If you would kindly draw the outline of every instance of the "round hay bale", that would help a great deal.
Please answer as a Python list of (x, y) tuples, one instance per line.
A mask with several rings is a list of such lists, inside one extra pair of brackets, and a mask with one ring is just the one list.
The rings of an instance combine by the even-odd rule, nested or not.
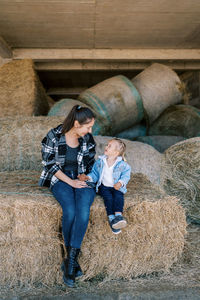
[(96, 85), (86, 90), (79, 95), (79, 100), (85, 103), (93, 109), (96, 115), (99, 122), (98, 126), (96, 126), (94, 132), (96, 135), (113, 134), (117, 133), (130, 127), (139, 122), (143, 119), (144, 115), (143, 106), (141, 98), (138, 92), (130, 80), (124, 76), (118, 75), (103, 81)]
[(171, 146), (183, 140), (185, 140), (185, 138), (180, 136), (161, 136), (157, 135), (159, 136), (141, 136), (136, 138), (136, 141), (142, 142), (152, 146), (153, 147), (158, 151), (162, 153)]
[[(151, 146), (140, 142), (134, 141), (125, 140), (121, 139), (126, 143), (126, 155), (127, 161), (132, 168), (132, 172), (135, 173), (141, 173), (146, 175), (152, 183), (156, 183), (159, 184), (160, 180), (161, 163), (162, 159), (162, 154), (160, 153)], [(97, 157), (103, 153), (105, 147), (108, 142), (112, 137), (99, 136), (95, 136), (95, 140), (97, 144), (97, 152), (96, 157)]]
[(74, 105), (78, 105), (87, 106), (82, 103), (82, 102), (72, 99), (61, 99), (53, 105), (48, 114), (48, 116), (61, 116), (66, 117), (69, 113)]
[(177, 74), (170, 68), (162, 64), (154, 63), (136, 76), (132, 80), (134, 85), (140, 94), (142, 98), (143, 103), (150, 125), (169, 105), (180, 103), (182, 99), (181, 82)]
[(180, 142), (172, 146), (164, 152), (161, 174), (161, 184), (165, 190), (169, 195), (173, 195), (180, 199), (181, 203), (186, 210), (186, 214), (194, 221), (200, 222), (200, 182), (199, 178), (200, 166), (200, 138), (192, 138), (185, 141)]
[[(167, 196), (161, 188), (153, 184), (142, 174), (135, 174), (131, 179), (128, 186), (128, 192), (125, 197), (125, 207), (124, 214), (128, 221), (128, 225), (119, 236), (114, 236), (109, 227), (102, 199), (98, 195), (92, 206), (88, 229), (84, 239), (80, 261), (85, 273), (83, 280), (94, 277), (99, 274), (112, 278), (130, 278), (139, 275), (168, 270), (181, 254), (183, 249), (186, 224), (184, 211), (178, 203), (176, 198)], [(62, 211), (59, 205), (47, 188), (37, 187), (39, 173), (30, 171), (0, 172), (0, 213), (4, 203), (10, 205), (10, 209), (13, 220), (9, 220), (10, 237), (0, 243), (1, 271), (0, 282), (1, 286), (14, 286), (18, 285), (31, 287), (36, 283), (48, 285), (62, 284), (62, 276), (60, 270), (60, 266), (62, 259), (62, 253), (63, 241), (60, 234), (60, 224)], [(6, 231), (0, 227), (0, 236)]]
[(145, 125), (141, 124), (137, 124), (130, 128), (117, 134), (116, 133), (116, 137), (132, 140), (138, 137), (139, 136), (145, 136), (146, 134), (147, 129)]
[(19, 115), (25, 116), (42, 115), (46, 115), (49, 109), (48, 98), (44, 89), (34, 69), (34, 65), (33, 61), (29, 59), (23, 60), (14, 60), (7, 63), (0, 67), (0, 102), (1, 108), (0, 113), (0, 117), (16, 116)]
[(195, 137), (200, 135), (200, 116), (196, 109), (188, 105), (174, 105), (167, 108), (152, 125), (149, 130), (149, 135), (167, 135), (182, 136), (186, 138), (188, 138)]

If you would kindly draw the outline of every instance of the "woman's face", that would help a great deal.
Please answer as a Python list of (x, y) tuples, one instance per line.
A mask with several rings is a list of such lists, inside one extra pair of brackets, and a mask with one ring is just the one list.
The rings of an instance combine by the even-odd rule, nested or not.
[(78, 121), (75, 121), (75, 126), (77, 135), (81, 136), (82, 137), (84, 136), (88, 133), (92, 133), (92, 128), (94, 124), (95, 120), (93, 117), (91, 120), (88, 120), (88, 123), (84, 124), (81, 125)]

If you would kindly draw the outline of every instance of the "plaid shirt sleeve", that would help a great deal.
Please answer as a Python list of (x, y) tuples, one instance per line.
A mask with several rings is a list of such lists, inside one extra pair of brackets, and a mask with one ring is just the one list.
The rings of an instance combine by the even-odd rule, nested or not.
[(52, 129), (42, 141), (42, 164), (44, 168), (44, 171), (50, 173), (48, 174), (54, 175), (57, 171), (61, 169), (59, 165), (56, 163), (55, 158), (56, 152), (58, 152), (58, 148), (56, 145), (56, 137), (53, 130)]
[(89, 137), (88, 146), (88, 157), (86, 165), (86, 171), (87, 173), (91, 172), (93, 166), (95, 162), (95, 156), (96, 152), (95, 147), (96, 149), (96, 144), (92, 135), (90, 133)]
[(77, 159), (78, 157), (79, 169), (79, 173), (88, 173), (91, 171), (95, 161), (95, 156), (96, 152), (95, 150), (96, 144), (92, 135), (91, 134), (87, 134), (84, 138), (81, 144), (81, 150), (78, 154)]

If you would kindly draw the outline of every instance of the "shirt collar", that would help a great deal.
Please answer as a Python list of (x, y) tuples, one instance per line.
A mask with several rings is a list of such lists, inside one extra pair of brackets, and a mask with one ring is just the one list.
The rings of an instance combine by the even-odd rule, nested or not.
[[(99, 158), (102, 159), (105, 163), (107, 156), (105, 155), (100, 155)], [(122, 160), (122, 156), (118, 156), (114, 164), (116, 164), (118, 162)]]

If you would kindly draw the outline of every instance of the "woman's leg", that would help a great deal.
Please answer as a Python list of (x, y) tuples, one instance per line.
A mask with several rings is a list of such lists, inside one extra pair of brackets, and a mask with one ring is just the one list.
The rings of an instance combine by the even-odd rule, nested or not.
[(71, 247), (80, 249), (83, 238), (87, 229), (89, 218), (90, 212), (90, 208), (94, 200), (95, 194), (95, 190), (92, 188), (83, 188), (79, 189), (75, 189), (75, 194), (76, 206), (75, 217), (71, 232), (70, 245)]
[(66, 247), (70, 246), (70, 240), (72, 227), (75, 219), (75, 195), (74, 188), (69, 185), (68, 184), (61, 181), (59, 181), (53, 186), (51, 191), (56, 199), (60, 204), (62, 208), (63, 213), (62, 220), (62, 229), (65, 245)]

